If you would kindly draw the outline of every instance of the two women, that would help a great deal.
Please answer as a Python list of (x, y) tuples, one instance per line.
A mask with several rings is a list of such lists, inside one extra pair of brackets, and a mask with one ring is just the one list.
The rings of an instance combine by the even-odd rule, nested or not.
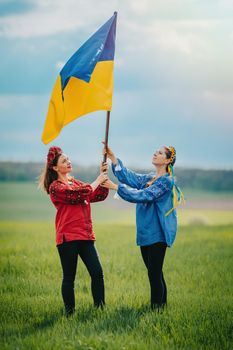
[(40, 182), (50, 197), (57, 210), (56, 221), (56, 241), (63, 271), (62, 294), (67, 315), (73, 314), (75, 308), (74, 285), (78, 255), (80, 256), (86, 266), (91, 277), (91, 286), (94, 302), (97, 307), (102, 307), (104, 303), (104, 282), (102, 269), (94, 243), (95, 235), (92, 228), (90, 203), (103, 200), (107, 197), (109, 189), (117, 191), (120, 197), (129, 202), (136, 203), (137, 244), (140, 248), (143, 260), (147, 269), (151, 291), (151, 308), (160, 310), (167, 302), (167, 289), (162, 269), (167, 247), (171, 246), (175, 239), (177, 229), (176, 204), (181, 199), (181, 194), (174, 181), (173, 166), (176, 159), (175, 148), (163, 146), (153, 156), (152, 162), (155, 167), (155, 173), (145, 174), (138, 174), (126, 168), (120, 159), (117, 159), (111, 149), (104, 147), (104, 152), (112, 162), (112, 171), (119, 181), (118, 185), (109, 180), (106, 173), (107, 167), (106, 163), (101, 166), (100, 174), (92, 184), (85, 184), (68, 176), (72, 169), (71, 162), (59, 147), (50, 147), (47, 158), (47, 162), (44, 174), (42, 174)]

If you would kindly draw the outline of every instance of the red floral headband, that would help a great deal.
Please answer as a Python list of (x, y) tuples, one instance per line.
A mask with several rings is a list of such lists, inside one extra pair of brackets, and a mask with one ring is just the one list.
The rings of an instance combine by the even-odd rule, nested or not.
[(56, 157), (58, 154), (62, 154), (63, 152), (61, 148), (56, 146), (52, 146), (54, 147), (50, 147), (49, 152), (48, 150), (47, 161), (48, 168), (52, 169), (53, 165), (54, 166), (53, 162)]

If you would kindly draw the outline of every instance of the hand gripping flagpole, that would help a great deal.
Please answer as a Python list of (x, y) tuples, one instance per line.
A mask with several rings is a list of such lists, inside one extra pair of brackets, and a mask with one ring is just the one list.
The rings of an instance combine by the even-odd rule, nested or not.
[[(109, 132), (110, 116), (110, 111), (107, 111), (106, 117), (106, 121), (105, 136), (105, 147), (107, 151), (108, 145), (108, 138)], [(105, 163), (107, 160), (107, 154), (106, 152), (103, 156), (103, 162)]]

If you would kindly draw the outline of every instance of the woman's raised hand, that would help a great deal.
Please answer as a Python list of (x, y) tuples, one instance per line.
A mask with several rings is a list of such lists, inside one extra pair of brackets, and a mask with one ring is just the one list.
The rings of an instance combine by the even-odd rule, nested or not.
[(117, 191), (118, 189), (118, 185), (113, 182), (109, 179), (107, 179), (103, 184), (102, 182), (101, 187), (103, 187), (113, 190)]
[(101, 162), (100, 167), (100, 173), (107, 173), (108, 171), (108, 163), (106, 162)]
[(104, 173), (103, 171), (96, 179), (96, 180), (89, 185), (92, 187), (93, 191), (100, 185), (102, 185), (108, 178), (107, 172)]
[(104, 141), (102, 141), (102, 142), (104, 146), (103, 151), (103, 155), (107, 154), (107, 157), (111, 160), (113, 164), (117, 164), (117, 159), (114, 154), (112, 150), (107, 146), (107, 148)]
[(96, 181), (97, 181), (99, 185), (104, 183), (108, 178), (108, 177), (107, 173), (101, 172), (103, 173), (99, 173), (101, 174), (97, 177)]

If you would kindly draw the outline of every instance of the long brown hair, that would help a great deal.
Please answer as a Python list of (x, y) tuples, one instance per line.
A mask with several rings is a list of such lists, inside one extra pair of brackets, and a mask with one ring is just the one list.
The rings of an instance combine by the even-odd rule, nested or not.
[[(52, 182), (58, 179), (58, 173), (46, 162), (43, 170), (38, 180), (38, 188), (39, 188), (45, 191), (49, 194), (49, 188)], [(54, 159), (53, 158), (52, 166), (56, 166), (58, 162), (58, 160), (62, 153), (58, 153)]]

